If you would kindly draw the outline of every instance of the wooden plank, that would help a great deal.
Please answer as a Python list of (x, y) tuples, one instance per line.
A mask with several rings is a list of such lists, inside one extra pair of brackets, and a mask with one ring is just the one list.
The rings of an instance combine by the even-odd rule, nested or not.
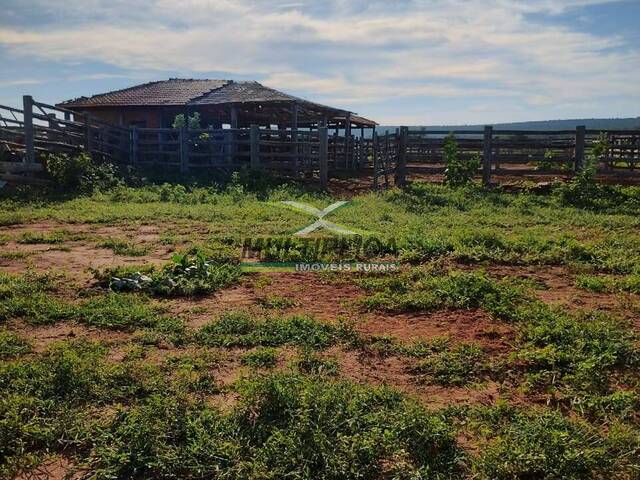
[(575, 170), (580, 171), (584, 169), (585, 165), (585, 133), (586, 129), (585, 126), (577, 126), (575, 133)]
[(250, 165), (252, 169), (260, 169), (260, 134), (259, 125), (254, 124), (250, 126)]
[(39, 172), (44, 170), (43, 164), (37, 163), (33, 163), (11, 162), (0, 162), (0, 170), (11, 173), (22, 172)]
[(491, 182), (491, 175), (492, 153), (492, 130), (493, 130), (491, 126), (485, 126), (484, 130), (483, 145), (482, 173), (483, 186), (489, 186)]
[(326, 126), (322, 126), (318, 128), (319, 142), (319, 168), (320, 182), (321, 188), (326, 189), (328, 185), (328, 130)]
[(25, 95), (23, 98), (23, 113), (25, 144), (25, 161), (28, 163), (35, 163), (35, 144), (34, 139), (33, 116), (33, 98), (29, 95)]
[(30, 177), (21, 175), (17, 175), (9, 173), (0, 173), (0, 179), (4, 180), (11, 183), (18, 183), (40, 185), (45, 186), (51, 184), (51, 181), (35, 177)]
[(395, 176), (395, 184), (401, 186), (405, 184), (406, 180), (407, 152), (406, 154), (408, 131), (408, 127), (404, 126), (400, 128), (400, 135), (398, 141), (398, 149), (397, 162)]

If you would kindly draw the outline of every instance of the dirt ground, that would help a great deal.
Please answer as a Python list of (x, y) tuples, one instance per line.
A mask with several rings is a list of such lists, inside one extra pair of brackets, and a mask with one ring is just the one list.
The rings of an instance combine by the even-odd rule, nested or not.
[[(365, 293), (353, 283), (331, 281), (321, 274), (294, 272), (263, 272), (246, 274), (240, 283), (217, 293), (198, 298), (167, 300), (163, 302), (169, 313), (181, 317), (190, 328), (198, 329), (227, 310), (243, 310), (291, 315), (310, 315), (326, 322), (351, 321), (356, 331), (366, 336), (387, 337), (405, 343), (448, 336), (453, 342), (471, 342), (479, 345), (488, 354), (497, 358), (506, 356), (511, 352), (515, 334), (511, 326), (493, 320), (481, 310), (444, 310), (428, 313), (404, 313), (396, 314), (364, 311), (357, 302)], [(61, 229), (79, 235), (88, 235), (90, 239), (66, 241), (59, 245), (30, 245), (10, 241), (2, 247), (4, 251), (26, 254), (23, 258), (0, 258), (0, 271), (20, 273), (28, 269), (63, 272), (68, 280), (79, 288), (87, 288), (95, 283), (91, 270), (125, 264), (163, 263), (169, 260), (174, 247), (158, 245), (159, 227), (151, 225), (134, 226), (124, 233), (120, 227), (58, 224), (50, 221), (34, 224), (3, 227), (1, 232), (14, 238), (26, 231), (45, 233)], [(498, 385), (489, 383), (471, 388), (450, 388), (419, 384), (407, 371), (406, 361), (397, 357), (382, 358), (336, 347), (323, 353), (339, 362), (343, 376), (360, 382), (391, 385), (434, 405), (462, 402), (492, 401), (504, 394)], [(604, 310), (620, 316), (633, 317), (620, 296), (580, 291), (574, 287), (574, 275), (564, 267), (532, 267), (492, 266), (485, 269), (492, 275), (519, 277), (540, 285), (536, 292), (540, 299), (575, 309), (587, 308)], [(35, 327), (13, 321), (9, 327), (33, 341), (35, 350), (40, 351), (54, 341), (72, 338), (97, 339), (110, 342), (116, 350), (131, 339), (131, 334), (66, 323)], [(138, 257), (120, 256), (108, 249), (96, 247), (97, 239), (124, 234), (136, 239), (137, 244), (148, 244), (152, 247), (147, 255)], [(219, 374), (231, 380), (243, 373), (236, 358), (232, 355)], [(282, 308), (268, 308), (272, 299), (287, 300)], [(173, 347), (166, 347), (161, 356), (175, 353)], [(460, 265), (456, 268), (474, 268)]]
[[(475, 343), (493, 360), (507, 359), (514, 349), (516, 333), (513, 326), (494, 320), (482, 310), (441, 310), (428, 313), (390, 313), (364, 311), (358, 303), (365, 291), (348, 281), (336, 281), (322, 274), (307, 272), (261, 272), (244, 275), (240, 283), (205, 297), (162, 300), (169, 314), (182, 318), (190, 329), (197, 330), (226, 311), (241, 310), (278, 315), (309, 315), (326, 322), (349, 321), (358, 333), (366, 337), (390, 338), (402, 344), (448, 336), (453, 343)], [(96, 286), (92, 270), (126, 264), (162, 264), (168, 261), (176, 246), (162, 245), (158, 238), (168, 226), (138, 225), (126, 227), (75, 225), (45, 221), (33, 224), (2, 227), (0, 233), (11, 238), (0, 250), (14, 254), (0, 259), (0, 272), (23, 273), (29, 268), (40, 272), (54, 271), (63, 273), (71, 288), (84, 289)], [(475, 404), (492, 405), (499, 399), (516, 403), (530, 403), (534, 401), (508, 385), (488, 379), (466, 387), (444, 386), (422, 381), (410, 369), (412, 360), (398, 355), (386, 355), (336, 345), (318, 354), (337, 363), (341, 377), (363, 384), (390, 386), (418, 399), (428, 408), (436, 409), (449, 405)], [(574, 287), (575, 274), (565, 267), (482, 266), (495, 277), (516, 277), (536, 285), (536, 294), (541, 300), (573, 309), (597, 309), (635, 320), (639, 329), (637, 311), (630, 309), (628, 300), (618, 295), (584, 292)], [(69, 339), (100, 340), (111, 344), (111, 360), (121, 361), (130, 347), (134, 334), (97, 328), (66, 322), (45, 326), (32, 326), (20, 321), (11, 321), (6, 327), (32, 341), (34, 352), (40, 352), (54, 342)], [(240, 362), (247, 349), (225, 349), (212, 372), (220, 386), (229, 386), (252, 371)], [(123, 256), (96, 245), (110, 236), (128, 237), (138, 245), (147, 245), (150, 249), (145, 256)], [(53, 457), (37, 469), (20, 478), (62, 478), (74, 469), (65, 458)], [(22, 244), (15, 239), (25, 232), (50, 233), (64, 229), (75, 237), (60, 244)], [(170, 356), (188, 355), (204, 347), (160, 345), (150, 348), (145, 361), (160, 362)], [(210, 402), (222, 408), (234, 405), (237, 396), (230, 388), (210, 397)], [(296, 349), (286, 347), (280, 349), (276, 369), (287, 369), (296, 356)], [(461, 269), (478, 268), (468, 265), (451, 265)]]

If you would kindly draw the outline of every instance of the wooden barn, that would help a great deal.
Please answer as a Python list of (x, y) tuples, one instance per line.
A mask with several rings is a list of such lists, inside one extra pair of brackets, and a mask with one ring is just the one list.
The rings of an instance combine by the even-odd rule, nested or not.
[(192, 115), (199, 112), (202, 127), (222, 128), (226, 126), (233, 128), (246, 128), (253, 124), (268, 128), (313, 128), (321, 125), (348, 130), (355, 128), (372, 128), (376, 125), (374, 121), (361, 117), (349, 111), (312, 102), (272, 89), (254, 81), (242, 81), (199, 79), (168, 79), (139, 85), (124, 89), (66, 101), (58, 104), (58, 107), (81, 113), (86, 113), (117, 126), (136, 126), (142, 128), (170, 128), (178, 114)]

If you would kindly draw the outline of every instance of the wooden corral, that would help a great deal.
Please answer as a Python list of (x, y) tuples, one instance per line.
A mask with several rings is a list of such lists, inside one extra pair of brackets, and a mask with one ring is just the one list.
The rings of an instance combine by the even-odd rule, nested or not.
[[(409, 178), (443, 174), (446, 168), (443, 156), (445, 132), (403, 127), (392, 132), (365, 134), (364, 125), (367, 121), (348, 112), (336, 112), (331, 120), (318, 119), (319, 110), (306, 109), (280, 112), (282, 124), (247, 123), (249, 110), (246, 104), (235, 126), (225, 124), (199, 128), (149, 128), (112, 125), (88, 113), (69, 110), (35, 101), (29, 96), (24, 96), (22, 109), (0, 106), (0, 179), (20, 182), (42, 182), (43, 160), (48, 153), (76, 154), (83, 151), (89, 152), (95, 161), (179, 173), (211, 171), (213, 175), (245, 167), (268, 172), (276, 176), (318, 183), (325, 188), (330, 177), (361, 179), (370, 176), (374, 188), (403, 184)], [(481, 168), (477, 171), (487, 185), (508, 177), (570, 177), (584, 167), (585, 160), (596, 142), (607, 146), (597, 163), (598, 173), (612, 182), (640, 180), (640, 131), (594, 131), (579, 127), (575, 130), (545, 131), (496, 130), (487, 125), (483, 130), (450, 132), (455, 136), (461, 157), (481, 159)], [(299, 121), (298, 125), (284, 124), (286, 118)]]
[(503, 177), (548, 176), (570, 177), (583, 168), (587, 157), (597, 141), (606, 144), (606, 151), (597, 160), (597, 173), (602, 177), (609, 177), (613, 182), (617, 179), (640, 179), (640, 131), (587, 130), (580, 126), (573, 130), (550, 131), (494, 130), (490, 125), (481, 130), (474, 131), (466, 130), (448, 132), (405, 127), (380, 135), (375, 135), (373, 163), (374, 167), (373, 182), (375, 186), (388, 183), (389, 175), (393, 174), (399, 184), (409, 175), (443, 175), (446, 168), (443, 150), (446, 135), (454, 135), (462, 159), (478, 158), (481, 162), (480, 174), (486, 185)]

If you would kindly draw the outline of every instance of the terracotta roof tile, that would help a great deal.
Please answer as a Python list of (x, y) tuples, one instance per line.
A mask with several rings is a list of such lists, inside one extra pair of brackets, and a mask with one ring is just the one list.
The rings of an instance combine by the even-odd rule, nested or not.
[(141, 105), (150, 106), (175, 105), (183, 105), (194, 99), (223, 86), (229, 82), (225, 80), (173, 79), (163, 81), (151, 82), (124, 89), (96, 95), (89, 97), (82, 97), (60, 103), (61, 107), (84, 107), (107, 106), (137, 106)]

